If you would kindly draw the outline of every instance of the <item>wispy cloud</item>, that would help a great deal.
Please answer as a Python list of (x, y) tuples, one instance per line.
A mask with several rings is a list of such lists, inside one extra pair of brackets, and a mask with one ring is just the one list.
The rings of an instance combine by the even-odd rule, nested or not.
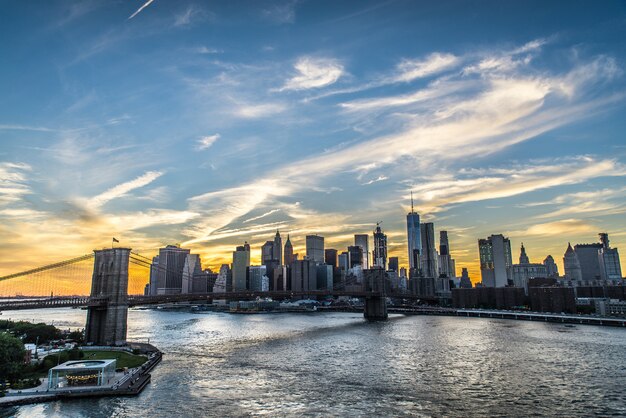
[(295, 8), (297, 4), (297, 1), (286, 1), (282, 2), (277, 2), (265, 8), (260, 12), (263, 18), (272, 22), (281, 24), (288, 23), (294, 23), (296, 15), (295, 12)]
[(292, 90), (303, 90), (322, 87), (330, 85), (336, 82), (344, 73), (344, 68), (337, 60), (326, 58), (303, 57), (298, 60), (294, 66), (298, 74), (287, 81), (279, 91)]
[(235, 108), (234, 112), (235, 116), (247, 119), (254, 119), (261, 118), (283, 112), (286, 108), (286, 106), (280, 103), (262, 103), (258, 104), (241, 104)]
[(255, 221), (266, 217), (272, 214), (280, 211), (280, 209), (272, 209), (258, 216), (256, 216), (245, 220), (241, 223), (247, 223)]
[(205, 150), (209, 148), (220, 138), (220, 134), (215, 134), (213, 135), (205, 136), (198, 140), (198, 149), (201, 150)]
[(148, 0), (131, 15), (129, 16), (128, 20), (132, 19), (147, 7), (152, 3), (155, 1), (153, 0)]
[(26, 173), (32, 171), (32, 169), (30, 165), (24, 163), (0, 162), (0, 205), (11, 203), (13, 204), (22, 200), (23, 196), (33, 193), (30, 187), (27, 183)]
[(198, 7), (192, 4), (187, 7), (184, 11), (180, 13), (175, 16), (174, 25), (176, 27), (188, 26), (194, 23), (199, 21), (208, 19), (213, 17), (213, 13), (206, 10)]
[(589, 223), (579, 219), (565, 219), (563, 220), (545, 223), (535, 224), (525, 230), (513, 231), (508, 232), (509, 235), (516, 236), (549, 236), (562, 235), (573, 236), (577, 234), (587, 233), (591, 233), (597, 230), (596, 227)]
[(150, 171), (130, 181), (114, 186), (101, 194), (92, 198), (87, 201), (89, 208), (98, 208), (110, 201), (124, 196), (135, 189), (143, 187), (151, 183), (162, 175), (162, 172)]
[(453, 54), (445, 53), (432, 53), (424, 59), (406, 59), (400, 62), (397, 67), (397, 73), (386, 80), (389, 82), (409, 82), (416, 79), (434, 75), (454, 67), (460, 62), (459, 58)]

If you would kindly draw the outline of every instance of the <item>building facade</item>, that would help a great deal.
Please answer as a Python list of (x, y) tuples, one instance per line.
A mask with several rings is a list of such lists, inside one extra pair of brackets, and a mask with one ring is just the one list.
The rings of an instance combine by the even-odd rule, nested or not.
[(354, 245), (361, 247), (363, 258), (362, 262), (360, 263), (364, 269), (368, 269), (370, 265), (369, 246), (369, 236), (366, 234), (354, 234)]
[(486, 287), (506, 287), (511, 279), (511, 271), (512, 261), (510, 243), (509, 239), (500, 234), (492, 235), (486, 239), (478, 239), (482, 285)]
[(382, 231), (378, 222), (373, 234), (374, 238), (373, 265), (373, 266), (383, 268), (381, 269), (386, 270), (387, 264), (387, 237)]
[(174, 245), (169, 245), (159, 250), (159, 257), (157, 279), (157, 294), (177, 294), (182, 292), (182, 282), (183, 270), (186, 258), (190, 251), (189, 249), (183, 249)]
[(419, 214), (414, 211), (413, 204), (413, 198), (411, 192), (411, 210), (407, 215), (407, 229), (408, 251), (409, 269), (420, 269), (420, 258), (422, 246), (421, 243), (420, 220)]
[(247, 290), (247, 275), (250, 264), (250, 246), (246, 241), (243, 246), (237, 246), (235, 251), (233, 252), (232, 277), (233, 291), (242, 291)]
[(306, 235), (306, 256), (310, 259), (317, 263), (324, 264), (324, 237), (316, 235)]

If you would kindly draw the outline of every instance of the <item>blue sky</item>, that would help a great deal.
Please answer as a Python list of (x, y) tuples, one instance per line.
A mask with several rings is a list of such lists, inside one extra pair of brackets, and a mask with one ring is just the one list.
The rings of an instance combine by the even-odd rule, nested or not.
[(626, 148), (625, 133), (626, 4), (622, 2), (522, 2), (308, 1), (204, 2), (155, 0), (151, 1), (0, 1), (0, 244), (16, 256), (0, 258), (1, 273), (81, 254), (108, 244), (111, 236), (147, 254), (165, 243), (183, 243), (201, 254), (205, 265), (216, 266), (229, 259), (233, 247), (246, 239), (253, 244), (253, 259), (260, 257), (260, 246), (277, 228), (292, 235), (296, 250), (302, 252), (306, 233), (324, 234), (328, 247), (345, 248), (354, 233), (370, 232), (378, 220), (388, 234), (392, 253), (406, 263), (405, 219), (411, 189), (422, 218), (448, 231), (457, 267), (468, 266), (476, 282), (477, 239), (496, 232), (509, 235), (516, 255), (523, 240), (532, 261), (539, 262), (549, 253), (560, 263), (567, 242), (596, 242), (598, 232), (609, 232), (613, 246), (626, 245)]

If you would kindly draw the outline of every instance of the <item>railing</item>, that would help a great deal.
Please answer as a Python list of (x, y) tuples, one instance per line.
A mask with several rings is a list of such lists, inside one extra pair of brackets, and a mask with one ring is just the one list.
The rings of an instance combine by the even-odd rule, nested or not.
[(0, 302), (0, 310), (12, 310), (37, 309), (63, 307), (70, 307), (91, 306), (95, 307), (100, 306), (106, 306), (108, 299), (106, 298), (94, 298), (86, 296), (71, 296), (69, 297), (59, 297), (36, 299), (31, 299), (8, 301)]

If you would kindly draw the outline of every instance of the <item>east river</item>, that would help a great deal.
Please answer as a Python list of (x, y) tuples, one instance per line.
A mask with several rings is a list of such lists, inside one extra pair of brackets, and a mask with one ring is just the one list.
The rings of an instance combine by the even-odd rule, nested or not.
[[(164, 352), (164, 360), (152, 373), (152, 382), (139, 397), (76, 400), (0, 409), (0, 416), (35, 417), (126, 417), (247, 416), (252, 415), (285, 416), (554, 416), (626, 416), (626, 329), (586, 326), (567, 327), (559, 324), (473, 318), (410, 316), (394, 316), (388, 322), (368, 323), (357, 313), (232, 315), (223, 313), (198, 313), (134, 310), (129, 312), (129, 340), (149, 341)], [(74, 309), (4, 312), (0, 318), (47, 322), (62, 328), (84, 327), (85, 311)]]

